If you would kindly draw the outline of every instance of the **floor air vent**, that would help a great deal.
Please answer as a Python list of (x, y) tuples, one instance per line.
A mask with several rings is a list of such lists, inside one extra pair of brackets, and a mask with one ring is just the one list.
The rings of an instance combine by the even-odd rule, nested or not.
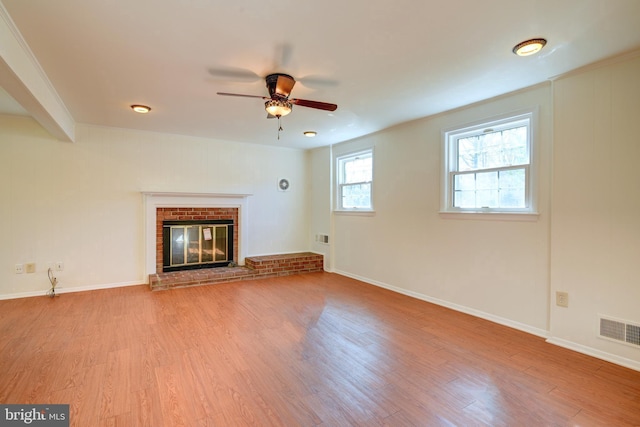
[(603, 338), (619, 341), (636, 346), (640, 346), (640, 325), (635, 324), (620, 320), (600, 316), (599, 336)]

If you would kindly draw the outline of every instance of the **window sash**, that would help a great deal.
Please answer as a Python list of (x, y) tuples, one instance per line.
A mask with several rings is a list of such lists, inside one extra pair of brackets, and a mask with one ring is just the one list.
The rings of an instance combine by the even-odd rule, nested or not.
[[(371, 209), (372, 205), (371, 200), (371, 181), (362, 182), (343, 184), (339, 184), (339, 201), (341, 209)], [(363, 189), (362, 194), (358, 195), (357, 190), (358, 188)], [(354, 194), (349, 194), (350, 190), (352, 189)]]
[[(355, 184), (359, 182), (368, 182), (366, 181), (355, 181), (354, 177), (362, 174), (355, 172), (350, 173), (352, 174), (347, 173), (347, 166), (353, 163), (354, 164), (360, 161), (363, 161), (368, 159), (372, 159), (371, 153), (362, 153), (364, 154), (354, 155), (339, 159), (340, 177), (340, 184)], [(369, 178), (369, 183), (371, 178), (372, 172), (372, 167), (367, 176), (362, 176), (362, 178)]]
[[(479, 170), (491, 168), (506, 167), (514, 165), (530, 163), (530, 142), (528, 121), (520, 121), (516, 123), (508, 123), (508, 125), (466, 135), (458, 135), (453, 138), (453, 153), (456, 161), (451, 165), (453, 170), (464, 171)], [(462, 148), (463, 141), (467, 144), (466, 149)]]
[[(529, 165), (518, 165), (507, 167), (481, 169), (470, 171), (453, 171), (449, 173), (450, 203), (450, 208), (456, 210), (475, 210), (479, 209), (488, 210), (512, 211), (528, 210), (530, 206), (529, 189)], [(523, 171), (523, 181), (520, 185), (512, 185), (514, 180), (505, 173)], [(466, 188), (459, 183), (464, 180), (468, 182)], [(518, 176), (515, 180), (517, 184)]]

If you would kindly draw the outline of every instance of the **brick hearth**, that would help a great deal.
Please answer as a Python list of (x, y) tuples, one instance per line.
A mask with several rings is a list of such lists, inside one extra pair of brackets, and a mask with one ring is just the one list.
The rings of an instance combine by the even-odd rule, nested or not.
[(151, 274), (149, 280), (151, 290), (163, 290), (180, 287), (215, 284), (219, 283), (289, 275), (323, 271), (323, 255), (309, 252), (251, 257), (245, 257), (245, 267), (224, 267)]

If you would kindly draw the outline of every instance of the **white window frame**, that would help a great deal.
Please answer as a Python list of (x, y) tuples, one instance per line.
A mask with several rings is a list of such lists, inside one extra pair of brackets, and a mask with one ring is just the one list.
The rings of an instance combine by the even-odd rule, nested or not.
[[(335, 211), (345, 213), (370, 213), (374, 212), (373, 188), (374, 186), (374, 152), (373, 148), (368, 148), (335, 156)], [(367, 181), (347, 184), (343, 182), (344, 180), (344, 172), (341, 166), (344, 161), (365, 156), (370, 156), (372, 161), (371, 181)], [(342, 188), (348, 185), (359, 185), (362, 184), (370, 184), (370, 205), (368, 208), (350, 207), (343, 207)]]
[[(510, 113), (473, 123), (447, 129), (442, 132), (443, 145), (441, 214), (490, 214), (496, 217), (507, 218), (511, 215), (516, 216), (530, 215), (537, 218), (537, 200), (535, 188), (537, 165), (537, 142), (536, 138), (537, 116), (537, 108), (533, 108)], [(520, 165), (508, 165), (496, 168), (478, 169), (484, 171), (518, 169), (525, 169), (526, 182), (525, 187), (525, 207), (519, 208), (491, 208), (487, 207), (463, 208), (453, 206), (454, 200), (454, 176), (459, 173), (457, 163), (458, 158), (457, 147), (457, 141), (462, 138), (483, 133), (486, 129), (498, 130), (502, 128), (506, 129), (517, 123), (522, 123), (527, 125), (529, 163)]]

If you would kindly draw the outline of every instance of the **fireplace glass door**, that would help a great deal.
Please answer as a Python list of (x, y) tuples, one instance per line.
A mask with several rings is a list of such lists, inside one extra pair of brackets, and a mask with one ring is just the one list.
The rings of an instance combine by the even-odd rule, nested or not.
[(233, 225), (225, 224), (205, 224), (183, 223), (181, 224), (164, 224), (163, 238), (164, 254), (164, 271), (226, 265), (233, 260), (233, 245), (228, 236), (232, 235)]
[(171, 261), (170, 266), (176, 266), (186, 264), (197, 264), (224, 261), (228, 261), (227, 256), (227, 226), (195, 225), (190, 225), (186, 226), (170, 226), (171, 244)]

